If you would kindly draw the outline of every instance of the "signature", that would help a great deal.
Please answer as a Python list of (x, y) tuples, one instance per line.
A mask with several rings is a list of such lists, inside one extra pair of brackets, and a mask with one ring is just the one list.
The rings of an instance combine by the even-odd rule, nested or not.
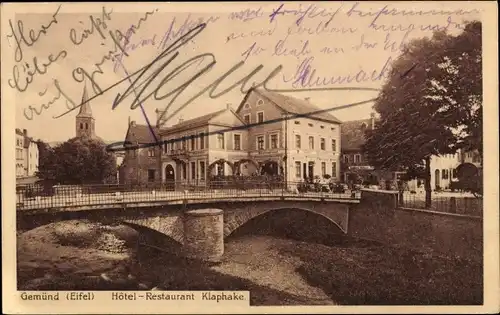
[[(79, 45), (92, 34), (96, 33), (106, 37), (106, 34), (102, 31), (108, 29), (108, 24), (102, 22), (111, 20), (111, 15), (112, 11), (107, 11), (103, 6), (101, 19), (89, 15), (90, 27), (82, 31), (81, 35), (77, 35), (76, 29), (70, 29), (70, 39), (73, 37), (75, 45)], [(114, 61), (120, 49), (115, 40), (115, 47), (102, 57), (100, 61), (94, 64), (95, 70), (88, 71), (80, 67), (73, 69), (72, 73), (73, 79), (77, 82), (83, 82), (86, 77), (92, 78), (94, 91), (100, 88), (95, 81), (95, 75), (105, 73), (101, 67), (108, 59)], [(24, 109), (24, 117), (31, 121), (35, 115), (39, 115), (63, 96), (66, 100), (66, 108), (71, 109), (78, 105), (63, 91), (58, 80), (54, 78), (53, 85), (57, 90), (57, 95), (47, 102), (37, 107), (31, 105)], [(34, 74), (44, 75), (47, 71), (47, 67), (52, 63), (67, 56), (67, 51), (62, 51), (55, 57), (49, 54), (49, 59), (50, 63), (38, 63), (37, 57), (34, 58), (34, 67), (28, 65), (22, 66), (25, 74), (29, 75), (25, 78), (27, 84), (32, 83)], [(157, 9), (155, 11), (147, 12), (141, 17), (136, 25), (132, 25), (126, 32), (125, 45), (129, 38), (139, 30), (141, 26)], [(19, 69), (15, 65), (12, 78), (8, 82), (11, 87), (16, 87), (21, 91), (26, 90), (26, 86), (19, 86)], [(121, 32), (116, 30), (114, 35), (109, 31), (113, 39), (119, 40), (123, 40), (123, 36)], [(43, 91), (38, 93), (39, 96), (43, 96), (47, 93), (47, 88)], [(27, 71), (25, 67), (29, 67)], [(99, 28), (100, 31), (95, 31)]]
[[(217, 62), (214, 55), (210, 53), (205, 53), (192, 57), (163, 76), (157, 86), (148, 95), (143, 95), (145, 91), (152, 83), (165, 69), (168, 65), (178, 57), (180, 48), (188, 43), (205, 29), (206, 24), (201, 24), (179, 38), (166, 49), (150, 63), (123, 79), (110, 86), (88, 99), (90, 101), (108, 91), (118, 85), (127, 80), (132, 84), (122, 93), (118, 93), (113, 102), (112, 108), (114, 109), (122, 103), (129, 95), (136, 94), (132, 102), (130, 108), (135, 109), (143, 102), (153, 96), (157, 100), (162, 100), (168, 97), (172, 97), (166, 107), (162, 112), (162, 116), (166, 113), (180, 95), (198, 78), (213, 68)], [(166, 122), (182, 110), (194, 100), (209, 90), (208, 96), (213, 99), (217, 98), (240, 86), (240, 91), (245, 94), (251, 89), (261, 87), (269, 91), (282, 92), (344, 90), (354, 89), (347, 87), (322, 87), (310, 89), (269, 89), (266, 84), (278, 75), (283, 67), (282, 65), (275, 67), (266, 78), (258, 83), (253, 82), (250, 88), (246, 87), (252, 77), (256, 74), (264, 67), (262, 64), (256, 67), (241, 79), (222, 90), (218, 91), (221, 83), (242, 66), (244, 62), (240, 61), (217, 79), (197, 93), (181, 105), (167, 117), (161, 117), (157, 120)], [(193, 65), (199, 65), (199, 60), (209, 60), (208, 64), (198, 71), (183, 83), (166, 91), (162, 91), (162, 88), (173, 79), (188, 69)], [(76, 106), (56, 117), (61, 117), (76, 109), (83, 104)], [(144, 145), (147, 146), (161, 145), (161, 142), (157, 141), (151, 144)], [(153, 70), (151, 74), (145, 74), (157, 64), (158, 68)], [(360, 90), (371, 90), (373, 89), (356, 88)], [(370, 102), (374, 100), (369, 100), (361, 103)], [(240, 128), (246, 128), (249, 126), (244, 126)], [(347, 106), (355, 106), (351, 104)]]
[(39, 39), (42, 34), (46, 35), (51, 26), (58, 23), (57, 16), (60, 10), (61, 6), (60, 4), (55, 13), (53, 13), (52, 18), (48, 25), (42, 25), (41, 29), (37, 33), (31, 28), (27, 36), (24, 32), (24, 26), (21, 20), (17, 21), (17, 29), (20, 35), (16, 35), (12, 21), (9, 18), (9, 25), (12, 33), (10, 35), (6, 35), (8, 39), (13, 37), (16, 42), (16, 47), (14, 56), (16, 62), (20, 62), (23, 58), (23, 54), (22, 43), (29, 47), (33, 46)]
[[(14, 65), (12, 71), (12, 77), (7, 80), (10, 87), (15, 89), (20, 92), (26, 91), (31, 83), (33, 82), (36, 75), (42, 76), (47, 72), (50, 65), (67, 56), (67, 50), (62, 50), (54, 56), (52, 53), (47, 56), (48, 62), (44, 60), (41, 62), (37, 56), (33, 57), (31, 64), (27, 62), (23, 62), (20, 66), (17, 64)], [(61, 4), (52, 15), (52, 19), (48, 25), (42, 25), (38, 32), (35, 32), (35, 30), (31, 29), (25, 34), (23, 21), (20, 20), (16, 23), (17, 31), (14, 26), (12, 20), (9, 20), (9, 25), (12, 33), (6, 37), (9, 38), (14, 38), (16, 45), (14, 56), (16, 63), (20, 63), (23, 60), (24, 56), (22, 45), (23, 44), (28, 47), (32, 47), (39, 39), (42, 35), (46, 35), (51, 26), (58, 23), (57, 16), (61, 8)]]
[[(342, 105), (301, 114), (289, 114), (284, 117), (269, 120), (257, 123), (253, 123), (239, 126), (231, 127), (197, 135), (192, 135), (188, 138), (199, 138), (237, 130), (245, 130), (256, 126), (269, 124), (298, 118), (309, 117), (312, 115), (339, 110), (351, 107), (365, 104), (376, 101), (377, 97), (363, 101)], [(148, 143), (138, 144), (134, 144), (129, 141), (117, 142), (107, 145), (106, 150), (110, 152), (119, 152), (144, 148), (160, 146), (164, 146), (170, 144), (184, 141), (186, 137), (182, 137)], [(291, 90), (271, 90), (269, 91), (289, 92), (298, 90), (293, 89)], [(328, 90), (327, 88), (322, 90)]]

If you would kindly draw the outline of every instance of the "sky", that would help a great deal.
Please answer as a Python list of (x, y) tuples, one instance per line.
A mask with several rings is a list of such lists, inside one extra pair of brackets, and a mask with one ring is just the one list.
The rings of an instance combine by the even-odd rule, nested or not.
[[(244, 96), (238, 85), (227, 93), (211, 98), (207, 91), (181, 108), (183, 104), (212, 84), (242, 60), (244, 64), (222, 79), (214, 94), (224, 90), (247, 76), (261, 64), (261, 68), (248, 82), (246, 89), (252, 82), (261, 83), (280, 65), (282, 69), (267, 82), (267, 88), (289, 90), (286, 94), (300, 98), (307, 98), (318, 107), (326, 109), (374, 99), (384, 82), (384, 73), (401, 52), (400, 47), (410, 40), (432, 35), (432, 29), (445, 28), (452, 34), (460, 33), (464, 21), (479, 19), (479, 13), (468, 3), (441, 2), (437, 3), (400, 3), (394, 4), (354, 2), (289, 3), (267, 2), (263, 3), (211, 3), (194, 5), (190, 3), (129, 5), (96, 4), (91, 7), (67, 3), (58, 8), (55, 4), (37, 6), (38, 13), (18, 13), (4, 32), (8, 35), (3, 52), (7, 52), (3, 79), (9, 86), (2, 92), (15, 104), (15, 128), (26, 129), (31, 137), (49, 142), (64, 141), (75, 136), (75, 117), (79, 109), (67, 110), (80, 104), (84, 85), (92, 99), (90, 103), (96, 123), (96, 134), (107, 141), (123, 141), (130, 119), (145, 125), (147, 116), (151, 124), (156, 124), (156, 109), (167, 109), (165, 127), (174, 124), (181, 118), (189, 119), (230, 106), (236, 110)], [(143, 87), (132, 83), (138, 76), (127, 77), (149, 64), (172, 44), (202, 22), (207, 24), (200, 32), (160, 61), (172, 60), (140, 94)], [(369, 118), (373, 101), (330, 112), (342, 121)], [(161, 66), (163, 62), (156, 62), (137, 82), (141, 82)], [(172, 95), (163, 99), (159, 96), (184, 88), (171, 105)], [(129, 95), (113, 109), (113, 102), (118, 94)], [(26, 84), (27, 72), (35, 70), (35, 63), (39, 66), (30, 83)], [(95, 90), (90, 80), (84, 78), (84, 73), (94, 74)], [(135, 109), (130, 109), (137, 94), (142, 101)], [(26, 42), (21, 39), (19, 27), (23, 29)], [(114, 60), (102, 59), (108, 55), (119, 57)], [(197, 74), (201, 74), (189, 84), (184, 84)], [(35, 42), (31, 41), (42, 28), (40, 35)], [(202, 69), (211, 64), (210, 69), (202, 73)]]

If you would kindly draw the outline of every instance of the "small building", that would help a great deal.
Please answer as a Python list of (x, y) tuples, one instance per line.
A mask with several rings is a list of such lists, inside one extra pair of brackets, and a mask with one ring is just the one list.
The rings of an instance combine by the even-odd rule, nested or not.
[(373, 112), (368, 119), (355, 120), (343, 122), (341, 126), (341, 148), (342, 152), (341, 163), (342, 181), (347, 184), (355, 184), (376, 185), (384, 189), (396, 189), (398, 181), (405, 172), (395, 172), (384, 170), (375, 169), (369, 162), (366, 154), (363, 150), (363, 146), (366, 140), (365, 133), (368, 129), (374, 129), (377, 120)]
[(38, 170), (39, 162), (39, 157), (38, 146), (36, 142), (33, 138), (29, 137), (26, 129), (21, 130), (16, 128), (16, 177), (33, 177)]
[[(151, 147), (126, 150), (124, 154), (122, 162), (119, 168), (118, 176), (120, 184), (143, 184), (161, 182), (161, 173), (159, 168), (161, 155), (161, 148), (158, 146), (151, 146)], [(129, 121), (127, 132), (125, 138), (125, 142), (133, 146), (155, 143), (160, 139), (158, 129), (147, 125), (140, 125), (133, 121)]]

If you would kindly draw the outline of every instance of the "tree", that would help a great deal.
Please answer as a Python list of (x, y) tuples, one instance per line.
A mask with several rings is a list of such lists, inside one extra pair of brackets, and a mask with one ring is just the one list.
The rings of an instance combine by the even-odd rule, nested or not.
[(73, 138), (53, 148), (46, 151), (46, 155), (40, 160), (38, 176), (45, 181), (54, 182), (62, 184), (73, 184), (102, 183), (109, 178), (116, 175), (116, 159), (114, 155), (106, 150), (106, 146), (102, 141), (83, 137), (85, 138)]
[(432, 38), (417, 39), (408, 43), (404, 53), (393, 62), (391, 71), (374, 106), (380, 117), (375, 129), (367, 131), (364, 149), (372, 165), (383, 169), (394, 170), (407, 170), (409, 176), (425, 179), (426, 207), (430, 208), (431, 204), (430, 168), (431, 156), (437, 156), (456, 152), (459, 148), (482, 149), (482, 117), (481, 22), (472, 22), (467, 24), (463, 32), (457, 36), (451, 36), (442, 31), (434, 33)]

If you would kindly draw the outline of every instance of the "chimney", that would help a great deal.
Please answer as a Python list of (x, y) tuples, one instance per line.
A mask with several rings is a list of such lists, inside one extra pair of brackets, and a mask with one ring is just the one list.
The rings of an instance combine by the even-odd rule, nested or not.
[(23, 129), (23, 132), (24, 136), (27, 136), (27, 129)]
[(226, 109), (231, 109), (231, 103), (227, 103), (226, 105)]
[(371, 128), (372, 130), (375, 129), (375, 113), (372, 112), (370, 115), (371, 124)]

